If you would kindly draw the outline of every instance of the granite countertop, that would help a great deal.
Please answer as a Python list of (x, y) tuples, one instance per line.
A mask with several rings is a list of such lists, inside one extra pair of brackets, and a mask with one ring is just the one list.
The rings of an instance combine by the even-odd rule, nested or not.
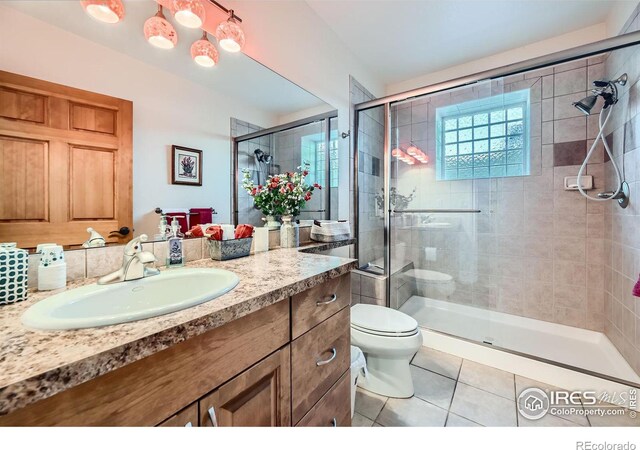
[[(355, 239), (336, 243), (315, 243), (296, 249), (278, 249), (230, 261), (215, 261), (204, 259), (188, 263), (185, 267), (204, 268), (220, 268), (233, 271), (241, 280), (234, 290), (213, 300), (178, 312), (138, 321), (98, 328), (62, 331), (48, 331), (30, 330), (22, 326), (20, 319), (23, 312), (34, 303), (56, 292), (34, 292), (27, 301), (0, 307), (0, 416), (73, 387), (251, 313), (330, 279), (346, 273), (355, 267), (355, 260), (313, 253), (353, 244)], [(85, 279), (67, 284), (68, 289), (94, 283), (96, 279)]]

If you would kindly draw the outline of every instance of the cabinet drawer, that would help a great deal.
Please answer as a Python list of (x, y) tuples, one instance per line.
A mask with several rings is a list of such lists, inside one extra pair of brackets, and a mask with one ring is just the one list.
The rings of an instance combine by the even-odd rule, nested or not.
[(292, 377), (292, 411), (293, 423), (297, 423), (343, 374), (350, 366), (350, 309), (346, 307), (336, 314), (291, 343)]
[(198, 426), (198, 406), (197, 402), (196, 402), (177, 413), (157, 426), (164, 427), (194, 427)]
[(322, 398), (303, 418), (296, 426), (301, 427), (343, 426), (351, 426), (350, 381), (350, 372), (347, 370), (339, 380)]
[(350, 304), (351, 297), (350, 274), (331, 279), (319, 285), (304, 292), (297, 294), (292, 297), (292, 335), (293, 339), (297, 338), (338, 311)]

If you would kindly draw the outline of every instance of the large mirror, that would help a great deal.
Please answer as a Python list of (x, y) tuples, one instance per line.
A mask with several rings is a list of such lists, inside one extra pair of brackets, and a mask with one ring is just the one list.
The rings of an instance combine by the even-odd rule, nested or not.
[[(212, 68), (201, 67), (193, 61), (189, 47), (202, 36), (202, 29), (189, 29), (179, 25), (165, 7), (165, 16), (179, 34), (176, 47), (169, 50), (155, 48), (146, 41), (143, 29), (145, 21), (156, 14), (158, 5), (154, 0), (125, 1), (126, 15), (118, 24), (107, 24), (91, 19), (77, 1), (20, 1), (4, 1), (0, 6), (0, 181), (0, 242), (16, 242), (21, 248), (34, 248), (38, 243), (53, 242), (74, 248), (88, 239), (89, 226), (113, 243), (124, 242), (139, 234), (157, 235), (160, 216), (155, 209), (186, 216), (183, 225), (191, 219), (227, 223), (234, 222), (234, 179), (243, 166), (234, 166), (234, 137), (329, 113), (335, 108), (240, 52), (230, 53), (220, 50), (219, 62)], [(336, 137), (316, 124), (303, 142), (318, 149)], [(289, 140), (285, 132), (271, 138), (264, 148), (282, 155), (295, 150), (276, 147)], [(325, 209), (332, 199), (323, 196), (312, 209)], [(239, 161), (255, 171), (256, 162), (254, 153), (251, 160)], [(290, 160), (300, 161), (303, 155), (293, 155)], [(247, 150), (257, 141), (247, 142)]]

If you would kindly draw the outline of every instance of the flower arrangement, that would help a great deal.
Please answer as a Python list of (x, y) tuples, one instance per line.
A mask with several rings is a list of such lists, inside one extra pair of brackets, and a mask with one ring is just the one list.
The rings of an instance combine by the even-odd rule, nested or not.
[(265, 216), (283, 216), (287, 215), (298, 216), (300, 211), (311, 198), (314, 190), (323, 188), (317, 183), (310, 185), (306, 183), (306, 177), (309, 173), (307, 163), (303, 171), (303, 166), (298, 167), (299, 171), (269, 176), (264, 185), (255, 185), (248, 169), (243, 170), (243, 187), (254, 200), (255, 205)]

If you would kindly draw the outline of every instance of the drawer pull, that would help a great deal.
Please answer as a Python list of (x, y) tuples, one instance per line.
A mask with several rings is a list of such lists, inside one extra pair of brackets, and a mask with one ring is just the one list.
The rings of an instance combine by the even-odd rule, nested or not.
[(337, 427), (337, 421), (335, 417), (334, 417), (331, 422), (332, 426), (333, 427)]
[(331, 348), (332, 356), (325, 360), (318, 360), (316, 363), (317, 366), (322, 366), (327, 364), (331, 362), (336, 358), (337, 352), (335, 348)]
[(214, 407), (210, 407), (208, 410), (208, 414), (210, 419), (211, 424), (213, 427), (217, 427), (218, 426), (217, 419)]
[(192, 423), (190, 421), (186, 423), (185, 426), (186, 427), (192, 427)]
[(337, 296), (334, 292), (334, 294), (332, 294), (329, 300), (325, 301), (320, 301), (316, 302), (316, 305), (319, 306), (327, 305), (332, 303), (336, 301), (337, 300)]

